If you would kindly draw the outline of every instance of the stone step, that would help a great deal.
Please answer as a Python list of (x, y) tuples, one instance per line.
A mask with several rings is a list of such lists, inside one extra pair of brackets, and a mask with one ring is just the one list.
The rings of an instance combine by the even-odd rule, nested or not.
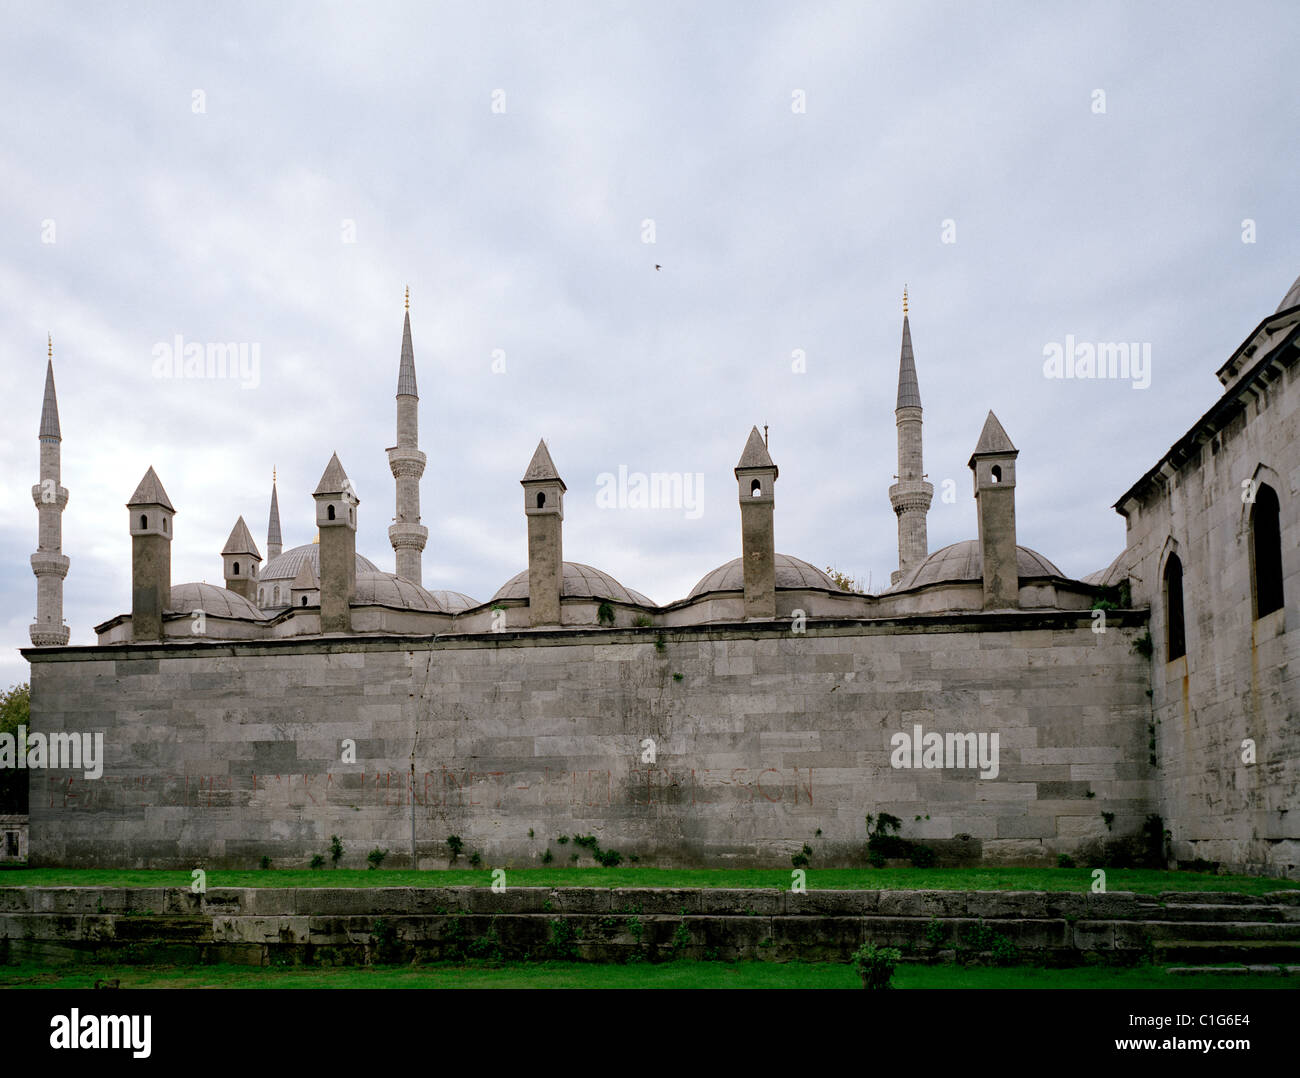
[(1254, 974), (1270, 974), (1282, 976), (1291, 976), (1300, 975), (1300, 965), (1274, 965), (1216, 965), (1171, 967), (1166, 970), (1167, 974), (1175, 976), (1192, 976), (1208, 974), (1235, 974), (1239, 975)]
[(1195, 903), (1191, 904), (1171, 903), (1165, 906), (1142, 907), (1141, 914), (1153, 920), (1192, 922), (1219, 922), (1226, 921), (1260, 923), (1300, 921), (1300, 907), (1276, 905), (1250, 905)]
[(1300, 941), (1286, 940), (1241, 940), (1233, 941), (1211, 940), (1201, 941), (1167, 940), (1154, 943), (1154, 960), (1159, 964), (1171, 966), (1234, 963), (1246, 965), (1269, 963), (1293, 964), (1300, 960)]
[(1142, 921), (1114, 921), (1117, 938), (1123, 933), (1127, 936), (1143, 934), (1153, 940), (1183, 941), (1256, 939), (1265, 940), (1292, 940), (1300, 942), (1300, 922), (1220, 921), (1171, 921), (1146, 920)]

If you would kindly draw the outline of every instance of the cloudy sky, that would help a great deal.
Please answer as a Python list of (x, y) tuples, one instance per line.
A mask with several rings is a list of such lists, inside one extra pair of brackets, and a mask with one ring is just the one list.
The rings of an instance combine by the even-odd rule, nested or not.
[[(0, 59), (0, 370), (5, 400), (0, 455), (0, 683), (27, 678), (21, 655), (33, 617), (38, 425), (48, 332), (53, 335), (62, 429), (67, 620), (77, 645), (130, 604), (126, 499), (153, 464), (177, 509), (172, 580), (221, 582), (220, 546), (241, 513), (264, 549), (271, 473), (277, 467), (286, 547), (312, 540), (312, 488), (336, 450), (361, 497), (358, 549), (390, 571), (394, 488), (383, 449), (392, 444), (403, 290), (408, 284), (421, 400), (425, 584), (486, 599), (526, 562), (520, 476), (543, 435), (567, 486), (564, 551), (666, 604), (740, 550), (734, 467), (752, 425), (770, 425), (778, 550), (848, 572), (879, 591), (897, 564), (896, 526), (886, 493), (897, 465), (893, 412), (905, 281), (925, 415), (925, 465), (938, 493), (928, 521), (931, 550), (976, 535), (967, 460), (990, 408), (1018, 447), (1018, 538), (1076, 577), (1105, 566), (1124, 545), (1123, 521), (1110, 506), (1216, 398), (1215, 369), (1277, 303), (1300, 271), (1295, 4), (1165, 4), (667, 3), (650, 4), (4, 4)], [(1044, 349), (1067, 340), (1149, 344), (1150, 381), (1044, 378)], [(620, 468), (704, 476), (700, 509), (601, 508), (597, 477)], [(157, 356), (182, 343), (241, 343), (259, 358), (253, 378), (161, 377)]]

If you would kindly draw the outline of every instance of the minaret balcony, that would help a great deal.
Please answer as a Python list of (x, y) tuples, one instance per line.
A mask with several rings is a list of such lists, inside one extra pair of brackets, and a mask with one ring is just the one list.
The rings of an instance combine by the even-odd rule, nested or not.
[(55, 508), (62, 513), (69, 499), (69, 491), (58, 484), (47, 488), (44, 483), (35, 485), (31, 489), (32, 497), (37, 509)]
[(426, 454), (415, 448), (399, 446), (387, 449), (390, 467), (394, 478), (414, 478), (418, 480), (424, 472), (427, 460)]
[(428, 533), (427, 527), (417, 523), (398, 522), (391, 525), (388, 530), (391, 544), (394, 549), (413, 549), (422, 551), (426, 544)]
[(71, 635), (68, 626), (56, 627), (49, 625), (30, 625), (29, 634), (34, 646), (41, 647), (66, 646)]
[(929, 511), (933, 495), (933, 485), (926, 481), (904, 481), (892, 485), (889, 489), (889, 497), (895, 512), (900, 513), (911, 511)]
[(39, 551), (31, 555), (30, 559), (33, 572), (37, 576), (53, 575), (62, 578), (66, 577), (70, 564), (70, 559), (66, 556), (52, 551)]

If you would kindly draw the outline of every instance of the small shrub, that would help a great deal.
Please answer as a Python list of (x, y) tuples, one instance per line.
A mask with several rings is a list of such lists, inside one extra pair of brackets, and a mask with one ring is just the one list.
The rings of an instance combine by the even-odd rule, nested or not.
[(932, 918), (927, 925), (925, 933), (926, 939), (931, 947), (937, 949), (941, 946), (945, 939), (946, 934), (940, 921), (936, 918)]
[(1112, 826), (1115, 818), (1115, 813), (1102, 811), (1101, 815), (1108, 830), (1112, 830)]
[(458, 859), (463, 849), (463, 840), (458, 835), (452, 835), (447, 838), (446, 842), (451, 854), (450, 862), (454, 864)]
[(642, 614), (637, 614), (633, 620), (633, 624), (635, 627), (644, 628), (652, 626), (652, 620), (648, 615)]
[(888, 947), (878, 947), (873, 943), (868, 943), (853, 953), (852, 958), (862, 980), (864, 989), (878, 990), (892, 988), (891, 981), (896, 965), (903, 958), (899, 949)]
[(374, 848), (368, 853), (367, 857), (368, 867), (373, 870), (379, 868), (389, 851), (386, 849)]
[(931, 847), (914, 843), (911, 855), (912, 866), (919, 868), (929, 868), (934, 867), (937, 857), (935, 850)]
[(541, 858), (542, 864), (551, 864), (554, 858), (551, 851), (548, 847), (544, 852)]
[(528, 831), (528, 835), (529, 839), (533, 839), (535, 837), (534, 833), (534, 829), (530, 828)]
[(993, 961), (1000, 966), (1012, 965), (1018, 963), (1020, 959), (1019, 947), (1007, 937), (999, 934), (994, 937), (990, 948)]
[(549, 923), (549, 936), (546, 946), (546, 952), (548, 956), (556, 959), (573, 960), (578, 957), (577, 938), (572, 925), (569, 921), (562, 919), (552, 919)]
[(311, 859), (310, 864), (310, 868), (314, 870), (323, 868), (325, 861), (324, 856), (320, 854), (315, 854)]
[(344, 853), (344, 847), (338, 835), (331, 835), (330, 854), (332, 866), (336, 868)]
[(269, 856), (263, 855), (260, 861), (260, 868), (263, 870), (269, 870), (271, 866), (271, 860)]
[(657, 635), (654, 644), (655, 650), (661, 655), (666, 652), (666, 641), (664, 635), (661, 633)]
[(691, 935), (684, 920), (678, 922), (678, 924), (674, 932), (672, 943), (672, 947), (676, 950), (684, 947), (690, 944), (691, 940)]
[(1073, 859), (1069, 854), (1062, 853), (1057, 856), (1057, 867), (1067, 869), (1076, 867)]
[(469, 858), (469, 862), (470, 866), (477, 869), (482, 863), (482, 859), (481, 855), (478, 851), (474, 851)]
[(598, 623), (603, 626), (609, 626), (613, 625), (615, 621), (615, 617), (613, 609), (609, 602), (603, 601), (598, 605), (597, 615)]
[(1152, 637), (1148, 629), (1144, 634), (1133, 641), (1132, 649), (1135, 653), (1144, 658), (1150, 659), (1154, 650), (1154, 645)]
[(802, 851), (791, 856), (791, 862), (794, 867), (806, 867), (809, 863), (813, 852), (809, 845), (803, 844)]
[(563, 845), (569, 842), (569, 835), (560, 835), (556, 840), (558, 844)]
[(673, 673), (672, 677), (675, 682), (679, 682), (683, 681), (684, 675), (680, 673)]

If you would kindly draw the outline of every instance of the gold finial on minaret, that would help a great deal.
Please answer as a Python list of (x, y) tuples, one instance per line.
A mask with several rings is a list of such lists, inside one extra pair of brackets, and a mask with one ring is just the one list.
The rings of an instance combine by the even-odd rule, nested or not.
[(409, 313), (409, 284), (405, 291), (405, 308)]
[(908, 313), (908, 302), (907, 287), (906, 283), (904, 288), (903, 303), (903, 310), (905, 317)]
[(277, 472), (275, 467), (273, 465), (273, 486), (276, 482), (277, 476)]
[(52, 335), (47, 333), (48, 351), (48, 358), (52, 360)]

